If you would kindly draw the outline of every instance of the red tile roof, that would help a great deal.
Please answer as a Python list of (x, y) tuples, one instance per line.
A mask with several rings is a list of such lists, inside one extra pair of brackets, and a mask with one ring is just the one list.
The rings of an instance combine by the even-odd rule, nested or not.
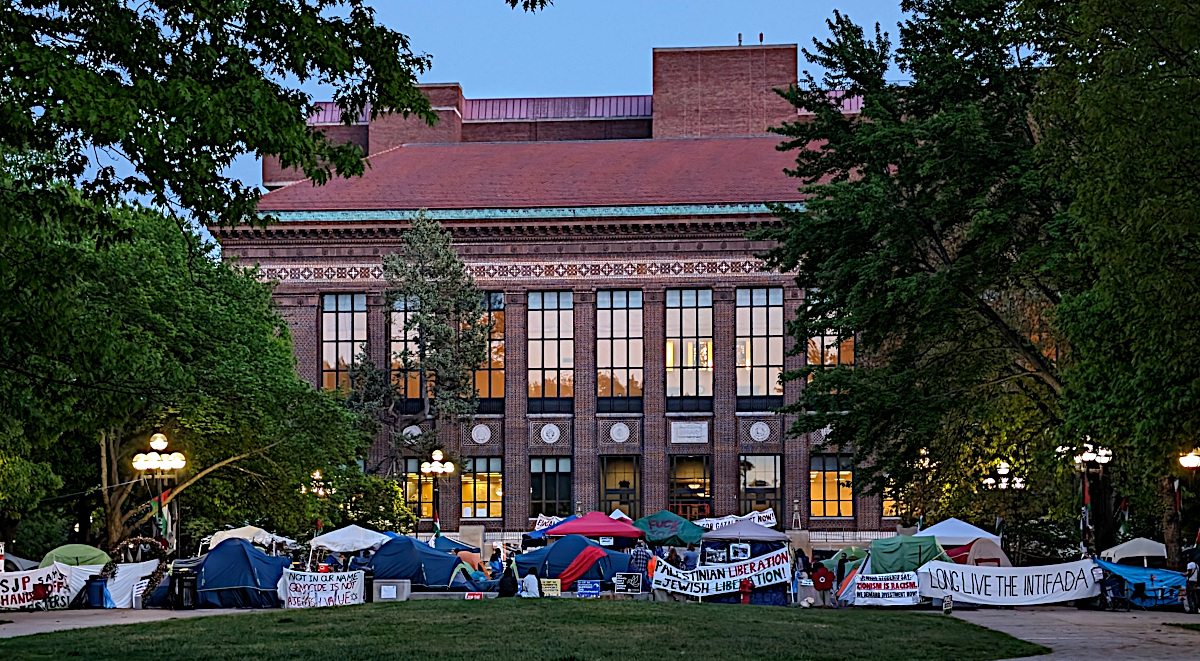
[(264, 211), (324, 211), (432, 209), (468, 209), (706, 204), (749, 204), (800, 201), (799, 180), (784, 175), (783, 168), (795, 166), (795, 154), (775, 150), (779, 137), (736, 138), (429, 144), (408, 144), (369, 157), (369, 168), (362, 178), (336, 179), (318, 187), (305, 180), (263, 195), (258, 208)]

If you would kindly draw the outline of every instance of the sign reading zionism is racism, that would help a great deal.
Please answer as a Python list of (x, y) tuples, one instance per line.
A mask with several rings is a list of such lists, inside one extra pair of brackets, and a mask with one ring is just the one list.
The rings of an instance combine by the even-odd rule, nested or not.
[(919, 603), (918, 577), (916, 572), (902, 572), (890, 574), (857, 575), (855, 579), (855, 595), (854, 604), (861, 606), (910, 606)]
[(1063, 564), (1033, 567), (988, 567), (961, 565), (939, 561), (929, 562), (919, 570), (920, 596), (943, 598), (950, 595), (957, 602), (1007, 606), (1045, 604), (1092, 597), (1099, 595), (1099, 587), (1092, 574), (1093, 561), (1089, 559)]
[(786, 547), (777, 551), (736, 563), (700, 566), (690, 571), (679, 570), (664, 562), (656, 563), (652, 588), (694, 596), (708, 596), (739, 591), (741, 580), (749, 579), (756, 588), (768, 585), (790, 581), (791, 575), (790, 552)]
[(285, 570), (278, 586), (279, 596), (285, 608), (311, 608), (337, 606), (364, 603), (364, 571), (358, 571), (335, 573), (314, 573)]

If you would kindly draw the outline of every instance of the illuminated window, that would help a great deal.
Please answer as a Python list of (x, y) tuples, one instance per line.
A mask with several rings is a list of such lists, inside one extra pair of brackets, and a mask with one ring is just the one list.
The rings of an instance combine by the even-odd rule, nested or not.
[(571, 459), (566, 457), (551, 457), (539, 458), (535, 457), (530, 459), (530, 517), (535, 518), (540, 515), (565, 517), (573, 514)]
[(433, 519), (433, 476), (421, 473), (419, 469), (420, 460), (415, 458), (408, 458), (404, 460), (405, 466), (404, 494), (407, 507), (415, 514), (422, 519)]
[(666, 345), (665, 350), (667, 411), (678, 412), (712, 411), (713, 387), (713, 324), (712, 291), (705, 289), (666, 290)]
[(462, 518), (501, 518), (503, 490), (502, 479), (502, 457), (489, 457), (487, 458), (464, 458), (462, 469)]
[(814, 517), (853, 517), (853, 463), (852, 456), (847, 454), (816, 454), (811, 457), (810, 474), (810, 514)]
[(643, 316), (641, 291), (601, 291), (597, 293), (597, 411), (602, 412), (639, 412), (643, 411), (642, 396), (643, 372)]
[(739, 464), (741, 477), (739, 499), (739, 514), (744, 515), (754, 511), (764, 511), (770, 508), (778, 514), (782, 512), (782, 498), (780, 460), (780, 455), (740, 455)]
[(668, 506), (670, 511), (686, 519), (693, 520), (711, 516), (712, 499), (711, 484), (711, 464), (709, 455), (672, 455), (670, 459), (668, 491)]
[(365, 294), (325, 294), (322, 298), (322, 389), (348, 391), (350, 387), (350, 370), (358, 355), (367, 352), (367, 311)]
[(746, 288), (737, 290), (736, 328), (737, 392), (737, 407), (739, 411), (764, 411), (781, 407), (783, 403), (783, 387), (779, 380), (784, 364), (784, 333), (783, 288)]
[(882, 515), (885, 517), (899, 517), (899, 512), (897, 501), (890, 497), (885, 496), (882, 501)]
[(611, 514), (618, 509), (631, 518), (636, 519), (641, 517), (640, 462), (638, 456), (600, 456), (601, 509), (605, 514)]
[(831, 331), (827, 334), (808, 339), (807, 352), (807, 361), (810, 366), (834, 367), (841, 366), (853, 366), (855, 359), (855, 341), (852, 334), (839, 340), (839, 335)]
[(504, 412), (505, 348), (504, 334), (505, 328), (504, 295), (498, 292), (484, 293), (484, 307), (488, 320), (493, 324), (489, 342), (489, 354), (484, 364), (475, 374), (475, 384), (479, 399), (479, 413), (498, 414)]
[(531, 292), (528, 297), (528, 413), (573, 413), (573, 330), (574, 322), (572, 292)]
[(417, 328), (408, 326), (418, 305), (415, 298), (403, 298), (393, 302), (389, 320), (389, 338), (390, 366), (393, 384), (401, 401), (400, 405), (403, 413), (415, 413), (421, 410), (423, 405), (420, 390), (420, 373), (415, 369), (418, 361)]

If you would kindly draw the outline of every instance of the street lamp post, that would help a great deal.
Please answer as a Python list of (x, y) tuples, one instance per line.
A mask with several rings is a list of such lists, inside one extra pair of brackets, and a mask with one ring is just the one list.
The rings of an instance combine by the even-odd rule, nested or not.
[[(1081, 544), (1085, 553), (1089, 538), (1093, 536), (1092, 542), (1096, 542), (1095, 535), (1089, 535), (1094, 529), (1090, 512), (1091, 499), (1089, 486), (1092, 473), (1097, 475), (1096, 481), (1098, 486), (1103, 487), (1104, 467), (1113, 459), (1113, 452), (1110, 448), (1094, 446), (1091, 442), (1084, 442), (1082, 451), (1073, 457), (1074, 466), (1081, 476), (1081, 489), (1084, 503), (1081, 508), (1080, 526), (1083, 537)], [(1101, 504), (1104, 510), (1099, 518), (1107, 524), (1109, 518), (1108, 513), (1108, 493), (1102, 491)], [(1071, 450), (1066, 447), (1058, 447), (1058, 453), (1065, 454)]]
[(433, 515), (435, 536), (440, 535), (440, 521), (439, 517), (440, 503), (439, 480), (443, 477), (447, 477), (455, 472), (456, 467), (451, 461), (444, 461), (444, 453), (440, 450), (434, 450), (431, 454), (431, 461), (423, 462), (420, 467), (422, 474), (431, 475), (433, 483)]
[[(144, 477), (149, 473), (154, 479), (160, 511), (165, 517), (166, 512), (163, 503), (165, 491), (165, 484), (168, 479), (174, 479), (177, 471), (183, 469), (187, 463), (185, 456), (180, 452), (166, 453), (169, 443), (165, 433), (156, 433), (150, 437), (149, 444), (152, 452), (135, 454), (131, 465)], [(179, 527), (178, 501), (173, 501), (175, 513), (174, 520), (175, 539), (177, 544)]]

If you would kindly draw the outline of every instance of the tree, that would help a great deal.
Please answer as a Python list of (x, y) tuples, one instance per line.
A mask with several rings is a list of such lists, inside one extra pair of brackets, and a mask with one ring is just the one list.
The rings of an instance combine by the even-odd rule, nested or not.
[[(825, 72), (820, 79), (806, 72), (803, 85), (783, 93), (794, 105), (816, 112), (812, 122), (796, 121), (776, 129), (797, 157), (794, 175), (809, 196), (803, 209), (775, 206), (783, 225), (758, 234), (778, 243), (765, 257), (770, 266), (795, 273), (808, 303), (788, 330), (809, 353), (808, 365), (783, 377), (808, 381), (798, 402), (785, 410), (798, 414), (791, 433), (813, 432), (828, 426), (827, 445), (853, 450), (860, 465), (875, 467), (858, 475), (860, 489), (895, 496), (913, 516), (938, 513), (978, 497), (986, 472), (1004, 460), (1017, 476), (1053, 475), (1063, 382), (1056, 356), (1064, 349), (1049, 323), (1065, 289), (1073, 286), (1071, 269), (1055, 269), (1071, 252), (1066, 196), (1040, 173), (1035, 152), (1038, 128), (1029, 118), (1038, 72), (1038, 54), (1024, 49), (1028, 28), (1015, 17), (1016, 3), (1003, 0), (904, 0), (901, 7), (912, 16), (901, 26), (896, 49), (877, 25), (872, 38), (840, 12), (827, 22), (833, 36), (803, 54)], [(837, 365), (811, 337), (855, 341), (853, 367)], [(844, 117), (840, 104), (845, 97), (862, 97), (861, 117)], [(886, 81), (893, 63), (911, 82), (901, 85)], [(908, 491), (905, 486), (931, 482), (934, 488)]]
[(1126, 460), (1129, 487), (1154, 486), (1171, 566), (1181, 566), (1182, 525), (1176, 503), (1174, 481), (1179, 473), (1178, 456), (1200, 446), (1200, 214), (1200, 144), (1200, 119), (1192, 101), (1200, 91), (1200, 7), (1180, 0), (1126, 1), (1074, 0), (1068, 3), (1027, 1), (1028, 20), (1046, 25), (1040, 45), (1050, 62), (1035, 111), (1047, 137), (1041, 148), (1048, 167), (1073, 194), (1072, 214), (1079, 219), (1080, 252), (1096, 276), (1092, 286), (1066, 297), (1058, 312), (1059, 324), (1073, 348), (1064, 418), (1077, 433), (1107, 432), (1116, 458)]
[(390, 365), (379, 369), (365, 355), (352, 372), (353, 387), (347, 400), (352, 409), (373, 415), (394, 447), (406, 447), (423, 452), (437, 445), (431, 433), (412, 439), (402, 431), (429, 421), (450, 421), (472, 417), (477, 407), (476, 370), (487, 360), (491, 323), (483, 307), (483, 297), (453, 246), (451, 234), (421, 212), (404, 234), (401, 252), (383, 256), (384, 273), (387, 284), (386, 299), (392, 312), (393, 335), (404, 338), (400, 350), (389, 357)]

